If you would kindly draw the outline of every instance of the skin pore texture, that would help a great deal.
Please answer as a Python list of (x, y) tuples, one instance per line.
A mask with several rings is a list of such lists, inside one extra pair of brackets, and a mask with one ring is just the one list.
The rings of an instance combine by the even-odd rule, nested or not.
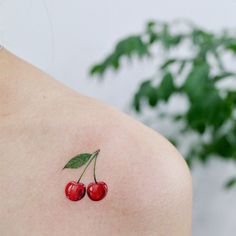
[[(191, 236), (192, 185), (189, 171), (183, 159), (173, 146), (162, 136), (111, 107), (96, 100), (82, 95), (66, 87), (31, 65), (18, 58), (5, 49), (0, 51), (0, 156), (1, 160), (0, 171), (0, 235), (9, 236), (75, 235), (88, 236), (98, 235), (103, 236), (113, 235), (130, 236), (135, 235), (146, 236)], [(78, 179), (82, 169), (62, 169), (68, 160), (79, 153), (90, 152), (101, 149), (97, 162), (96, 172), (98, 181), (106, 181), (109, 191), (105, 199), (98, 202), (92, 202), (86, 195), (80, 202), (72, 202), (65, 197), (64, 190), (66, 184), (70, 181)], [(81, 180), (86, 186), (93, 180), (93, 170), (91, 165)]]

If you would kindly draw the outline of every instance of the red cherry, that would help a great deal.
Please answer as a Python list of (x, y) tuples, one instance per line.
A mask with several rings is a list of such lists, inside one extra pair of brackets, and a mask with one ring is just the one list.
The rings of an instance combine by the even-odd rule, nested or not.
[(85, 196), (86, 190), (85, 185), (83, 183), (79, 183), (75, 181), (72, 181), (68, 183), (65, 188), (65, 193), (68, 199), (70, 199), (72, 201), (76, 201), (80, 200)]
[(87, 188), (87, 193), (89, 198), (94, 201), (99, 201), (103, 199), (106, 195), (108, 191), (108, 188), (106, 183), (104, 182), (92, 182), (94, 183), (90, 183)]

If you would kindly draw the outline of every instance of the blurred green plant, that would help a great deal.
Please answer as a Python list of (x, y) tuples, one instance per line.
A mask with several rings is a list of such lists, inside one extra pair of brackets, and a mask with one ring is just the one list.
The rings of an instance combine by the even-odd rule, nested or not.
[[(184, 122), (184, 128), (179, 132), (195, 132), (198, 136), (198, 145), (191, 146), (186, 156), (187, 161), (191, 166), (194, 160), (199, 160), (205, 163), (208, 159), (219, 157), (225, 160), (231, 160), (236, 161), (236, 87), (226, 88), (222, 88), (221, 83), (228, 79), (233, 79), (233, 82), (236, 86), (236, 72), (227, 68), (225, 61), (223, 57), (229, 54), (236, 62), (236, 37), (231, 35), (229, 31), (225, 30), (221, 33), (217, 34), (206, 30), (186, 21), (182, 22), (174, 22), (170, 23), (150, 21), (146, 25), (145, 29), (142, 33), (130, 36), (119, 41), (112, 52), (103, 60), (100, 63), (93, 65), (90, 71), (91, 75), (97, 75), (101, 79), (106, 71), (111, 68), (117, 71), (120, 69), (123, 58), (127, 58), (131, 60), (135, 58), (146, 58), (159, 60), (157, 73), (141, 83), (133, 98), (132, 107), (137, 113), (141, 113), (144, 107), (148, 105), (153, 109), (158, 109), (160, 103), (167, 104), (169, 100), (173, 95), (180, 94), (187, 98), (189, 105), (185, 112), (173, 114), (164, 114), (173, 120), (173, 126), (178, 122)], [(230, 187), (236, 184), (236, 177), (234, 177), (226, 183), (226, 187)], [(181, 50), (189, 53), (184, 56), (179, 56)], [(178, 137), (175, 142), (178, 147)]]

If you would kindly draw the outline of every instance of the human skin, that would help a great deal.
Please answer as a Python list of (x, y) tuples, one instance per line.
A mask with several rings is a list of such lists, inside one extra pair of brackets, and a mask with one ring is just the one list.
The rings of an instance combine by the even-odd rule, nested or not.
[[(31, 65), (13, 55), (3, 48), (0, 52), (0, 191), (0, 234), (6, 236), (34, 236), (51, 235), (62, 236), (66, 235), (99, 236), (115, 235), (130, 236), (134, 235), (147, 236), (191, 236), (191, 230), (192, 187), (190, 174), (184, 160), (178, 152), (167, 140), (157, 133), (106, 104), (80, 94), (66, 87)], [(71, 202), (65, 197), (64, 190), (65, 186), (69, 181), (78, 179), (82, 169), (62, 169), (69, 159), (79, 153), (92, 152), (101, 149), (97, 162), (97, 180), (107, 182), (109, 190), (106, 198), (98, 202), (92, 202), (86, 195), (81, 201)], [(93, 181), (92, 165), (83, 177), (82, 182), (87, 185)]]

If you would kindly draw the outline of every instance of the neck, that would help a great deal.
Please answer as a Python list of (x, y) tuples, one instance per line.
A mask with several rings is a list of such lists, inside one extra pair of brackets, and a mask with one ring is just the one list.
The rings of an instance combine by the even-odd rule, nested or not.
[[(51, 84), (55, 86), (55, 82), (47, 75), (37, 69), (31, 65), (20, 59), (5, 49), (1, 49), (0, 52), (0, 118), (2, 118), (22, 111), (37, 104), (41, 100), (45, 99), (46, 94), (50, 94), (49, 87), (52, 89), (52, 86), (48, 86)], [(55, 95), (52, 91), (51, 96)]]

